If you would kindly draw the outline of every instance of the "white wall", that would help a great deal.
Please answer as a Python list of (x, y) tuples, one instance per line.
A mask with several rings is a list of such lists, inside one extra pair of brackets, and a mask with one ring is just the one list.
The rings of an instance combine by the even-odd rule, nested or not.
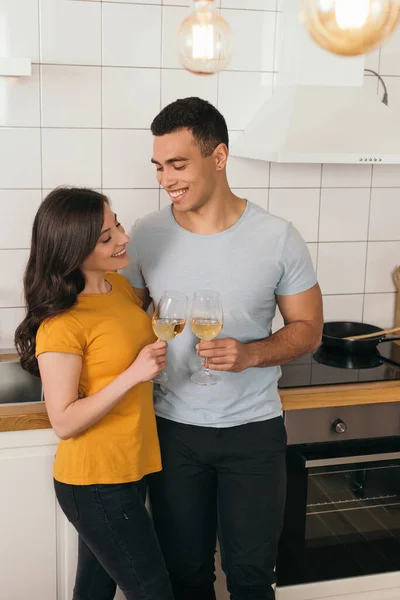
[[(166, 198), (156, 185), (154, 169), (150, 163), (151, 145), (150, 122), (162, 106), (179, 97), (198, 95), (216, 104), (226, 117), (233, 137), (271, 91), (274, 79), (276, 10), (277, 0), (221, 0), (223, 14), (230, 23), (236, 36), (236, 53), (228, 71), (214, 77), (198, 78), (180, 69), (173, 47), (175, 29), (187, 13), (188, 0), (103, 1), (79, 0), (0, 0), (0, 56), (26, 56), (34, 62), (32, 78), (0, 80), (0, 347), (11, 347), (14, 331), (23, 314), (22, 275), (28, 254), (31, 221), (42, 196), (59, 184), (85, 185), (104, 190), (128, 230), (136, 218), (165, 204)], [(361, 319), (384, 326), (392, 325), (395, 295), (390, 273), (400, 261), (400, 166), (280, 165), (231, 158), (229, 170), (230, 183), (238, 193), (293, 221), (308, 242), (324, 294), (326, 319)], [(400, 30), (381, 51), (369, 56), (367, 63), (386, 77), (391, 102), (398, 102), (400, 115)], [(373, 94), (377, 91), (377, 79), (369, 76), (367, 83)]]

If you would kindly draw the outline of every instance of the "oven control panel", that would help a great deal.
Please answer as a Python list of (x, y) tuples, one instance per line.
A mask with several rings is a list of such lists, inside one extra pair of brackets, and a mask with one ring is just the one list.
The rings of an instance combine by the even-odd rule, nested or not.
[(352, 406), (332, 407), (286, 411), (285, 416), (285, 423), (287, 431), (289, 445), (308, 443), (314, 443), (384, 437), (400, 436), (400, 402)]

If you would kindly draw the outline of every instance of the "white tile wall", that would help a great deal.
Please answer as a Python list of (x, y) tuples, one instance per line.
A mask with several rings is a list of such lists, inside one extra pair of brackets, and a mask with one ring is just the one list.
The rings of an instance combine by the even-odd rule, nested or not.
[(367, 239), (370, 208), (370, 188), (323, 188), (321, 192), (321, 210), (319, 228), (319, 242), (344, 241), (364, 241)]
[(101, 129), (43, 128), (42, 133), (42, 166), (43, 188), (49, 188), (70, 184), (101, 188)]
[[(235, 34), (236, 52), (228, 70), (218, 76), (199, 78), (182, 71), (176, 55), (175, 32), (188, 10), (189, 0), (0, 0), (0, 56), (24, 56), (33, 59), (33, 69), (31, 78), (11, 79), (0, 78), (0, 211), (3, 233), (0, 243), (0, 281), (8, 281), (0, 287), (0, 347), (11, 347), (14, 331), (23, 314), (21, 284), (34, 215), (42, 197), (54, 186), (65, 184), (86, 185), (105, 190), (128, 233), (136, 218), (165, 205), (169, 200), (158, 188), (151, 160), (150, 122), (162, 106), (180, 97), (198, 95), (216, 104), (226, 117), (232, 140), (273, 90), (278, 0), (220, 0), (219, 5)], [(325, 319), (361, 319), (384, 326), (392, 326), (396, 293), (390, 274), (400, 262), (400, 166), (271, 164), (231, 157), (228, 168), (229, 181), (235, 193), (293, 221), (306, 239), (324, 294)], [(400, 28), (382, 49), (368, 55), (366, 64), (386, 77), (390, 102), (400, 108)], [(366, 77), (366, 87), (372, 93), (381, 92), (375, 77)]]
[(317, 271), (318, 277), (323, 294), (331, 295), (340, 294), (358, 294), (364, 292), (366, 255), (367, 247), (367, 242), (339, 242), (335, 243), (321, 243), (318, 252), (318, 267)]
[(44, 65), (41, 68), (41, 95), (42, 123), (43, 127), (84, 128), (101, 128), (101, 67)]
[(40, 90), (39, 67), (35, 64), (32, 68), (32, 76), (28, 78), (0, 78), (0, 126), (19, 127), (40, 127)]
[(287, 220), (291, 220), (304, 238), (306, 242), (316, 242), (318, 239), (318, 229), (320, 198), (320, 190), (307, 188), (289, 189), (270, 189), (269, 204), (270, 212)]

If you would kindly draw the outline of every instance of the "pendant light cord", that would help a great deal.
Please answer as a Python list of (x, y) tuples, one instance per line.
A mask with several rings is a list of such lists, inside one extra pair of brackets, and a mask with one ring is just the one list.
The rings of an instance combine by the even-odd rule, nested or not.
[(368, 72), (371, 73), (377, 77), (380, 81), (381, 82), (384, 89), (384, 94), (382, 100), (383, 103), (387, 106), (388, 106), (388, 94), (386, 85), (382, 77), (375, 71), (371, 69), (364, 69), (364, 72)]

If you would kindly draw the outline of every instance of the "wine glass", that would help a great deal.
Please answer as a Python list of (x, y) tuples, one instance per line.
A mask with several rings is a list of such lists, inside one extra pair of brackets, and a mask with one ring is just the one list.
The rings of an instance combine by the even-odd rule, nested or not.
[[(152, 326), (155, 334), (159, 340), (168, 341), (173, 339), (182, 333), (186, 323), (188, 306), (188, 297), (184, 294), (174, 290), (166, 290), (161, 298), (152, 316)], [(168, 379), (165, 371), (162, 371), (151, 380), (155, 383), (165, 383)]]
[[(194, 293), (191, 311), (190, 324), (193, 332), (201, 341), (210, 341), (217, 337), (221, 331), (223, 326), (223, 312), (220, 294), (216, 291), (210, 290), (200, 290)], [(221, 377), (216, 373), (210, 372), (208, 365), (208, 359), (205, 359), (205, 365), (203, 369), (193, 374), (191, 380), (199, 385), (208, 386), (214, 385), (220, 381)]]

